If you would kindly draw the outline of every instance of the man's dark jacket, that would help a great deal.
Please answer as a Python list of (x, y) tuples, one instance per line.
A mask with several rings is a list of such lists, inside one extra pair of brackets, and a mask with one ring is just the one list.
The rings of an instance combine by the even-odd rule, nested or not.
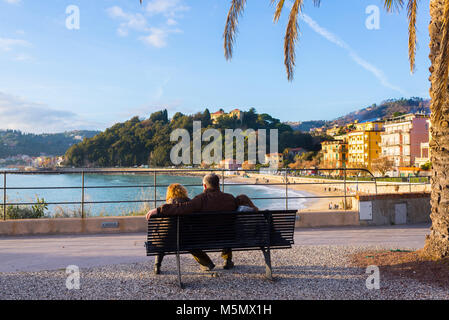
[(198, 195), (190, 201), (181, 203), (173, 204), (165, 204), (157, 209), (157, 213), (164, 215), (179, 215), (188, 214), (196, 212), (206, 212), (229, 211), (235, 211), (237, 208), (237, 202), (233, 195), (216, 190), (206, 189), (204, 192)]

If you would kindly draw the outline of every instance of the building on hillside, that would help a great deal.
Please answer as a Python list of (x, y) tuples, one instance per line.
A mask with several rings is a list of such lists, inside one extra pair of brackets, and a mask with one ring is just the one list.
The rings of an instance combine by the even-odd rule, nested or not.
[(235, 109), (228, 113), (225, 113), (221, 108), (220, 110), (216, 112), (211, 114), (211, 119), (212, 123), (216, 123), (219, 117), (222, 116), (226, 116), (235, 117), (239, 120), (241, 121), (243, 118), (243, 113), (241, 110), (237, 109)]
[(334, 127), (326, 130), (326, 134), (333, 137), (339, 134), (342, 129), (342, 128), (336, 125)]
[(348, 161), (347, 163), (348, 167), (357, 168), (365, 168), (372, 171), (372, 161), (381, 155), (381, 134), (383, 122), (376, 120), (374, 121), (368, 121), (356, 124), (356, 130), (347, 134), (348, 138)]
[(381, 131), (383, 127), (384, 123), (384, 122), (378, 119), (370, 119), (372, 120), (368, 120), (358, 123), (358, 122), (354, 124), (355, 128), (355, 131)]
[(247, 159), (242, 165), (242, 169), (245, 170), (252, 170), (256, 169), (256, 164), (250, 163)]
[(219, 111), (215, 112), (210, 115), (212, 123), (216, 123), (217, 119), (221, 116), (226, 114), (225, 113), (221, 108)]
[(224, 159), (226, 160), (221, 160), (220, 163), (219, 167), (223, 169), (232, 170), (238, 170), (243, 165), (236, 160), (234, 159)]
[(321, 135), (323, 134), (325, 129), (322, 127), (318, 127), (320, 128), (311, 128), (309, 132), (312, 135)]
[(272, 168), (273, 166), (278, 168), (281, 167), (284, 159), (283, 158), (283, 154), (281, 153), (271, 153), (265, 155), (265, 163), (270, 165)]
[(424, 142), (420, 144), (420, 157), (415, 158), (415, 166), (420, 167), (430, 162), (430, 151), (429, 142)]
[(238, 109), (235, 109), (230, 112), (229, 111), (229, 115), (230, 117), (234, 117), (235, 116), (238, 120), (242, 120), (243, 118), (243, 113), (242, 111)]
[(429, 140), (429, 129), (430, 123), (429, 118), (426, 114), (408, 114), (386, 120), (384, 127), (386, 131), (382, 133), (382, 155), (388, 157), (393, 161), (395, 168), (404, 167), (410, 167), (414, 166), (417, 158), (429, 157), (428, 150), (426, 155), (425, 147)]
[(347, 163), (348, 155), (348, 143), (343, 140), (331, 140), (329, 141), (325, 141), (321, 143), (322, 146), (323, 158), (322, 162), (323, 168), (342, 168), (346, 167)]

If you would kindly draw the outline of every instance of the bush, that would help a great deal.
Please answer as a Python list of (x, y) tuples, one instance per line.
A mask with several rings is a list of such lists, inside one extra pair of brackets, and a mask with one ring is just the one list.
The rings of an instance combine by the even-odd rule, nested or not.
[(31, 208), (28, 206), (8, 206), (6, 212), (6, 219), (36, 219), (43, 218), (48, 207), (44, 199), (37, 198), (36, 204), (32, 205)]

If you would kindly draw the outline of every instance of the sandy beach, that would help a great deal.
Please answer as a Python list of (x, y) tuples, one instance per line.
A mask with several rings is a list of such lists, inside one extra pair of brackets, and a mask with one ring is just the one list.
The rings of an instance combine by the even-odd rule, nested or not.
[[(305, 184), (301, 184), (289, 183), (288, 188), (290, 190), (301, 191), (306, 197), (315, 197), (342, 196), (345, 194), (341, 191), (329, 191), (329, 187), (325, 185)], [(278, 183), (283, 182), (283, 176), (260, 176), (253, 174), (247, 177), (237, 176), (225, 177), (225, 183), (243, 183), (248, 184), (263, 185), (267, 183)], [(343, 205), (343, 198), (310, 198), (304, 203), (304, 208), (299, 211), (325, 211), (329, 210), (329, 203), (339, 204), (339, 209), (342, 209)], [(271, 185), (267, 187), (285, 190), (285, 185)]]

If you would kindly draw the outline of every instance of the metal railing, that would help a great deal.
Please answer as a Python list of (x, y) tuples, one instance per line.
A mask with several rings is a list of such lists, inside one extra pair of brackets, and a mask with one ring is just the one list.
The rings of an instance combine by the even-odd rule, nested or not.
[[(378, 193), (379, 180), (369, 170), (362, 168), (310, 168), (308, 169), (281, 169), (270, 171), (236, 169), (238, 170), (216, 169), (136, 169), (118, 170), (110, 169), (104, 170), (96, 169), (41, 171), (0, 171), (0, 176), (3, 175), (3, 185), (0, 189), (3, 193), (2, 209), (3, 220), (7, 220), (7, 206), (26, 206), (39, 205), (39, 202), (7, 202), (7, 190), (81, 190), (80, 201), (67, 201), (45, 202), (46, 205), (80, 205), (81, 218), (86, 218), (85, 206), (89, 204), (150, 203), (155, 207), (161, 202), (165, 202), (165, 199), (157, 199), (157, 188), (166, 188), (170, 184), (158, 184), (157, 175), (195, 175), (213, 172), (221, 176), (221, 187), (224, 192), (226, 187), (243, 186), (284, 186), (285, 197), (252, 197), (251, 200), (285, 200), (285, 210), (289, 205), (289, 200), (302, 199), (332, 199), (336, 198), (343, 199), (343, 209), (347, 210), (347, 199), (353, 197), (358, 193), (360, 184), (372, 184), (374, 188), (374, 194)], [(81, 176), (81, 186), (66, 186), (32, 187), (28, 186), (12, 187), (7, 186), (7, 176), (16, 175), (55, 175), (58, 174), (72, 174)], [(89, 189), (116, 189), (119, 188), (154, 188), (153, 199), (95, 201), (86, 201), (85, 192)], [(126, 185), (101, 185), (89, 186), (85, 184), (86, 176), (90, 174), (137, 174), (153, 176), (153, 184)], [(304, 186), (310, 185), (319, 186), (332, 185), (335, 191), (341, 191), (343, 195), (290, 196), (289, 191), (291, 185)], [(250, 175), (256, 178), (256, 183), (224, 183), (228, 175), (245, 177)], [(412, 185), (418, 185), (427, 183), (412, 183), (409, 178), (409, 191), (412, 192)], [(182, 184), (186, 187), (195, 187), (202, 186), (202, 184)], [(356, 185), (356, 192), (351, 194), (349, 186)], [(396, 186), (397, 182), (393, 184), (383, 184), (383, 186)], [(264, 179), (262, 184), (257, 180)], [(341, 190), (335, 186), (342, 186)], [(270, 182), (271, 178), (276, 182)]]

